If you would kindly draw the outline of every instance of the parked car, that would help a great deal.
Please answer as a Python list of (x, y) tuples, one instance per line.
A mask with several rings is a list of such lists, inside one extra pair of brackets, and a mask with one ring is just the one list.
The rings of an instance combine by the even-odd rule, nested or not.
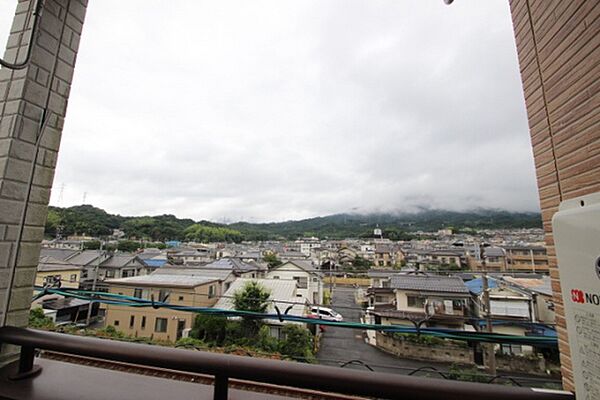
[(339, 322), (343, 321), (343, 316), (332, 309), (326, 307), (312, 306), (310, 312), (310, 317), (317, 318), (329, 321), (335, 321)]

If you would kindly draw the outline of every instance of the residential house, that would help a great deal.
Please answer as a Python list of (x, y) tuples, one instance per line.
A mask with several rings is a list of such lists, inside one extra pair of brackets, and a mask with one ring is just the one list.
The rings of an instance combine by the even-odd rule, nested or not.
[(199, 248), (180, 249), (170, 249), (167, 254), (170, 262), (177, 264), (187, 265), (190, 264), (204, 263), (209, 262), (213, 260), (211, 249), (204, 247), (197, 247)]
[(99, 278), (104, 279), (114, 279), (130, 277), (147, 274), (147, 268), (142, 261), (135, 254), (123, 253), (115, 253), (99, 264)]
[(233, 272), (237, 277), (248, 278), (262, 278), (266, 275), (268, 268), (267, 264), (251, 261), (245, 262), (238, 258), (223, 258), (204, 265), (198, 265), (198, 267), (207, 270), (228, 270)]
[(533, 314), (532, 318), (533, 322), (551, 324), (555, 324), (555, 306), (553, 298), (553, 294), (551, 284), (551, 280), (549, 276), (543, 276), (539, 278), (524, 278), (518, 277), (506, 276), (502, 279), (510, 285), (518, 288), (530, 294), (532, 298), (533, 308)]
[(505, 251), (500, 247), (486, 247), (484, 250), (484, 257), (486, 264), (486, 269), (489, 271), (507, 271), (507, 259)]
[[(397, 324), (412, 325), (412, 321), (425, 321), (423, 326), (434, 327), (445, 327), (455, 329), (464, 329), (465, 322), (468, 316), (470, 297), (469, 291), (461, 279), (457, 277), (447, 276), (435, 276), (418, 273), (411, 273), (407, 274), (394, 274), (389, 279), (389, 287), (381, 288), (369, 292), (372, 306), (370, 313), (374, 318), (376, 323), (387, 324)], [(380, 305), (375, 304), (376, 296), (388, 296), (393, 293), (393, 302)]]
[(392, 246), (388, 244), (378, 244), (375, 246), (374, 257), (374, 264), (376, 268), (391, 268), (394, 264), (394, 262)]
[[(306, 312), (303, 299), (298, 298), (298, 291), (297, 282), (293, 280), (275, 279), (258, 279), (238, 278), (217, 302), (213, 307), (218, 309), (235, 310), (233, 299), (235, 293), (243, 290), (244, 286), (250, 282), (258, 282), (269, 294), (269, 301), (267, 313), (272, 314), (277, 313), (276, 306), (281, 313), (300, 317), (305, 316)], [(270, 335), (278, 339), (283, 339), (282, 328), (287, 324), (297, 324), (305, 326), (305, 324), (291, 321), (280, 321), (277, 319), (266, 319), (262, 321), (270, 328)]]
[[(212, 307), (221, 295), (219, 282), (219, 278), (183, 275), (153, 274), (152, 275), (138, 276), (119, 279), (110, 279), (106, 281), (110, 293), (119, 294), (147, 300), (153, 299), (173, 305), (197, 307)], [(131, 336), (149, 337), (153, 339), (169, 341), (175, 341), (183, 337), (184, 331), (192, 327), (195, 315), (193, 312), (173, 310), (166, 308), (136, 307), (108, 304), (106, 308), (106, 325), (113, 326), (119, 331)]]
[[(523, 336), (532, 331), (532, 323), (536, 322), (534, 318), (534, 309), (532, 301), (532, 296), (525, 291), (500, 280), (492, 278), (488, 278), (488, 284), (490, 307), (490, 316), (493, 321), (493, 332), (497, 333)], [(483, 293), (483, 278), (477, 278), (466, 282), (466, 285), (472, 294), (474, 299), (472, 312), (474, 317), (477, 319), (473, 321), (476, 328), (483, 330), (486, 322), (484, 321), (486, 314)], [(531, 346), (513, 345), (503, 345), (500, 348), (503, 353), (514, 354), (530, 353), (534, 350)]]
[(151, 275), (164, 275), (183, 276), (198, 277), (213, 278), (217, 279), (220, 287), (220, 293), (223, 293), (228, 290), (231, 285), (237, 278), (237, 277), (234, 271), (230, 269), (221, 269), (219, 268), (207, 269), (202, 266), (194, 267), (168, 264), (152, 272)]
[(323, 298), (323, 290), (322, 275), (310, 262), (294, 260), (286, 262), (270, 270), (265, 276), (269, 279), (294, 280), (297, 282), (297, 297), (301, 297), (314, 304), (322, 304)]
[(351, 248), (347, 247), (343, 247), (337, 251), (337, 259), (339, 264), (344, 265), (351, 265), (354, 261), (358, 255), (358, 252)]
[(80, 288), (87, 290), (91, 290), (93, 286), (93, 281), (100, 264), (111, 256), (109, 252), (97, 250), (84, 250), (69, 258), (69, 262), (82, 268)]
[(42, 287), (46, 287), (50, 286), (54, 287), (71, 288), (78, 289), (80, 284), (82, 268), (69, 262), (56, 259), (50, 256), (42, 256), (39, 261), (36, 274), (35, 282), (35, 286)]

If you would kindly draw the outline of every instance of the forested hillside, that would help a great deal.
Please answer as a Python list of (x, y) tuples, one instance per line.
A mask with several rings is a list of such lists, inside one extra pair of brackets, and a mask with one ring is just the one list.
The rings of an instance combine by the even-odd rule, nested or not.
[(115, 228), (123, 230), (128, 238), (147, 239), (155, 241), (176, 240), (219, 241), (237, 242), (245, 240), (292, 239), (304, 236), (311, 236), (334, 239), (367, 237), (371, 235), (374, 228), (378, 226), (384, 230), (386, 236), (393, 240), (410, 239), (415, 231), (434, 231), (442, 228), (451, 227), (459, 230), (472, 229), (528, 228), (541, 227), (540, 213), (518, 213), (499, 210), (478, 210), (470, 212), (458, 212), (439, 210), (428, 210), (417, 213), (379, 214), (341, 214), (295, 221), (261, 224), (241, 222), (226, 225), (189, 219), (181, 219), (171, 215), (128, 217), (110, 214), (101, 209), (88, 205), (66, 208), (50, 207), (46, 229), (46, 235), (54, 238), (59, 230), (63, 237), (75, 234), (85, 234), (93, 236), (109, 236)]

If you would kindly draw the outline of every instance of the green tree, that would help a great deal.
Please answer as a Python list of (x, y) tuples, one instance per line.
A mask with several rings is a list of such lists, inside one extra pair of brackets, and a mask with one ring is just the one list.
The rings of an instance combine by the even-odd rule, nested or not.
[(128, 252), (134, 252), (138, 250), (141, 246), (141, 243), (137, 241), (127, 240), (123, 240), (118, 242), (117, 248), (119, 251)]
[[(242, 311), (248, 311), (260, 313), (264, 313), (267, 311), (269, 302), (270, 295), (269, 291), (256, 281), (250, 281), (240, 290), (236, 291), (233, 297), (234, 309)], [(249, 337), (255, 337), (259, 330), (261, 325), (260, 319), (253, 317), (243, 317), (242, 322), (242, 330), (245, 335)]]
[(275, 253), (266, 253), (263, 257), (263, 261), (267, 262), (269, 268), (273, 268), (278, 266), (282, 264), (282, 261), (278, 259)]
[(183, 232), (183, 234), (186, 240), (201, 242), (219, 242), (238, 243), (243, 240), (243, 235), (238, 231), (227, 228), (215, 226), (209, 226), (202, 224), (195, 224), (186, 228)]
[(362, 257), (358, 256), (356, 256), (352, 262), (352, 267), (353, 265), (354, 269), (361, 270), (368, 270), (371, 266), (371, 262), (368, 260)]

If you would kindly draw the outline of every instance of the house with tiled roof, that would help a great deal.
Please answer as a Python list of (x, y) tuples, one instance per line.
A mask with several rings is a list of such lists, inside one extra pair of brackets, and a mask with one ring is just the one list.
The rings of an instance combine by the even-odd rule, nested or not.
[[(459, 277), (431, 275), (420, 273), (391, 274), (385, 287), (375, 288), (370, 288), (368, 292), (371, 307), (370, 313), (374, 318), (376, 323), (408, 325), (413, 325), (413, 321), (423, 321), (424, 326), (433, 327), (446, 327), (456, 329), (464, 329), (465, 323), (468, 316), (470, 293), (468, 289)], [(377, 301), (383, 298), (387, 301)]]

